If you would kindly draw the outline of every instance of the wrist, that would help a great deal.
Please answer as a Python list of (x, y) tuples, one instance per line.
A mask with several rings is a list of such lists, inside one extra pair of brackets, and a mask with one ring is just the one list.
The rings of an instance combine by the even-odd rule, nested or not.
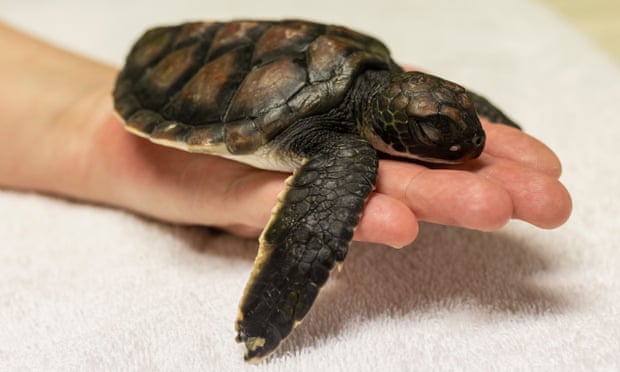
[(85, 174), (85, 163), (89, 161), (86, 142), (101, 121), (105, 111), (111, 113), (110, 93), (114, 77), (113, 69), (58, 49), (10, 29), (0, 24), (0, 43), (8, 47), (0, 57), (0, 98), (0, 144), (4, 155), (0, 160), (0, 186), (54, 193), (75, 194)]

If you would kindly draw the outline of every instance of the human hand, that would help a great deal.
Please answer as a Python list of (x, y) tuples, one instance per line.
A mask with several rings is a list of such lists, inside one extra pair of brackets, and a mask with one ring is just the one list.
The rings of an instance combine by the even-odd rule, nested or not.
[[(0, 38), (12, 47), (0, 60), (0, 76), (5, 83), (0, 88), (3, 99), (0, 104), (4, 116), (0, 128), (0, 185), (17, 189), (33, 190), (62, 195), (69, 198), (115, 206), (170, 222), (216, 226), (243, 236), (257, 236), (267, 221), (287, 174), (254, 169), (246, 165), (214, 156), (188, 153), (153, 144), (126, 132), (113, 113), (111, 91), (116, 71), (112, 68), (51, 47), (0, 25)], [(568, 217), (571, 210), (570, 196), (558, 179), (561, 169), (558, 159), (548, 147), (525, 133), (505, 126), (484, 123), (487, 136), (486, 147), (481, 157), (464, 165), (432, 168), (407, 161), (381, 160), (376, 190), (371, 195), (353, 239), (402, 246), (414, 240), (418, 232), (418, 220), (488, 231), (500, 228), (512, 217), (546, 228), (559, 227)]]
[[(418, 233), (418, 220), (488, 231), (499, 229), (511, 218), (517, 218), (544, 228), (552, 228), (560, 225), (569, 217), (572, 202), (567, 191), (558, 180), (561, 172), (560, 162), (549, 148), (524, 132), (502, 125), (484, 122), (487, 139), (486, 149), (480, 158), (458, 166), (429, 167), (411, 162), (381, 159), (376, 190), (370, 197), (353, 239), (381, 243), (398, 247), (413, 241)], [(237, 162), (213, 156), (188, 153), (152, 144), (146, 140), (125, 133), (117, 119), (111, 119), (96, 138), (94, 149), (100, 148), (102, 158), (112, 160), (119, 183), (112, 199), (107, 202), (167, 221), (216, 226), (244, 236), (257, 236), (269, 218), (271, 210), (288, 174), (259, 170)]]

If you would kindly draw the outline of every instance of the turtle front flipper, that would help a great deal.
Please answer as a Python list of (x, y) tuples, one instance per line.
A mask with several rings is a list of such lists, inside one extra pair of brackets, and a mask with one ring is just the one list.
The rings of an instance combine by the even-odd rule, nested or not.
[(245, 361), (257, 361), (269, 355), (304, 317), (309, 310), (335, 263), (343, 261), (368, 196), (374, 188), (378, 164), (376, 152), (366, 141), (353, 135), (327, 132), (314, 136), (315, 142), (291, 146), (292, 150), (308, 159), (288, 180), (270, 220), (260, 238), (260, 246), (251, 276), (240, 304), (239, 313), (236, 323), (237, 341), (246, 343)]
[(468, 90), (468, 94), (472, 99), (476, 108), (478, 115), (483, 117), (493, 122), (513, 127), (521, 130), (521, 127), (496, 106), (484, 97), (478, 94)]

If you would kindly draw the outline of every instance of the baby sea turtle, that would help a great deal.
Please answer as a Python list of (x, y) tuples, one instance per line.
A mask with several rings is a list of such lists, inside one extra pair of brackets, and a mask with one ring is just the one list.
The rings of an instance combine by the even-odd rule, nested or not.
[(378, 163), (378, 151), (394, 156), (431, 162), (456, 163), (477, 157), (482, 151), (486, 139), (475, 109), (496, 121), (514, 125), (508, 118), (486, 100), (456, 84), (422, 72), (406, 72), (393, 61), (387, 48), (376, 39), (343, 27), (296, 20), (268, 21), (248, 21), (189, 23), (149, 30), (137, 41), (118, 77), (114, 92), (115, 107), (129, 131), (157, 143), (188, 151), (218, 155), (265, 169), (292, 172), (260, 238), (260, 245), (252, 273), (242, 298), (236, 323), (237, 341), (246, 344), (245, 359), (256, 361), (270, 354), (306, 315), (334, 265), (344, 260), (366, 200), (375, 187)]

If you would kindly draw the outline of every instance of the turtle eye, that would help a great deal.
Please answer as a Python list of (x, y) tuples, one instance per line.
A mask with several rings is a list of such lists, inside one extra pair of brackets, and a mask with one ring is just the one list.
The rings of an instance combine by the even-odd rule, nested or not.
[(420, 122), (420, 126), (425, 137), (432, 142), (435, 143), (439, 142), (441, 138), (441, 132), (438, 128), (434, 126), (432, 122), (428, 122), (424, 121), (425, 122)]
[(418, 119), (417, 121), (419, 125), (421, 134), (432, 144), (442, 144), (450, 141), (453, 136), (453, 132), (450, 118), (442, 115), (434, 115)]

